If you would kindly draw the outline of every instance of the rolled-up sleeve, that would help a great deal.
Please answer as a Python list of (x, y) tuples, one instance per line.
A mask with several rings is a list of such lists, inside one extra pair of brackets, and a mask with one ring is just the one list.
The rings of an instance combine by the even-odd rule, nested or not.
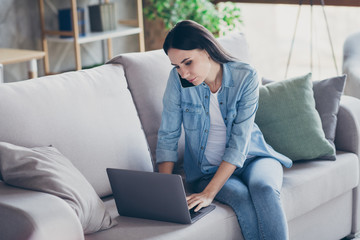
[(182, 116), (181, 101), (181, 87), (179, 82), (176, 76), (176, 70), (173, 69), (170, 74), (165, 92), (163, 98), (163, 108), (161, 124), (158, 133), (158, 137), (156, 153), (156, 163), (169, 162), (176, 162), (178, 158), (178, 143), (181, 133)]
[(258, 107), (259, 87), (258, 76), (255, 70), (252, 70), (245, 78), (239, 89), (238, 100), (236, 103), (236, 112), (235, 117), (232, 123), (229, 141), (228, 142), (224, 153), (223, 160), (232, 164), (238, 167), (242, 167), (246, 159), (249, 150), (249, 146), (251, 141), (251, 135), (254, 123), (256, 112)]

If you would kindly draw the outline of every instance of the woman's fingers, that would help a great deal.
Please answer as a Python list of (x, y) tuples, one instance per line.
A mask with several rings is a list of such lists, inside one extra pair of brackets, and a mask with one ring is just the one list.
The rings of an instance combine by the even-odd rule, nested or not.
[(192, 199), (186, 203), (188, 203), (188, 208), (191, 209), (196, 206), (200, 204), (202, 201), (201, 199)]
[(201, 194), (194, 194), (189, 196), (185, 199), (187, 199), (188, 207), (190, 209), (195, 208), (193, 207), (197, 206), (194, 211), (198, 211), (203, 207), (209, 206), (208, 205), (212, 202), (208, 198)]
[(188, 203), (188, 204), (199, 199), (200, 195), (201, 194), (193, 194), (187, 197), (186, 198), (186, 199)]
[(202, 208), (207, 206), (210, 204), (204, 205), (204, 202), (203, 202), (199, 204), (198, 204), (194, 210), (196, 213), (198, 211)]

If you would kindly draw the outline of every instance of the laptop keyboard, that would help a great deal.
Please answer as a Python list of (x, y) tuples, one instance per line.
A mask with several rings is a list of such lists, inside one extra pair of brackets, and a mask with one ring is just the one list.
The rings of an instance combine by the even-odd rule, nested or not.
[(196, 212), (195, 213), (194, 209), (190, 209), (190, 211), (189, 209), (190, 215), (192, 219), (200, 214), (200, 211)]

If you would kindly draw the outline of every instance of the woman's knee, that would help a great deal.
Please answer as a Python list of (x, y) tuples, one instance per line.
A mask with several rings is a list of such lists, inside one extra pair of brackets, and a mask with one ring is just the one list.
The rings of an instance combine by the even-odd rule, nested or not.
[(250, 192), (258, 192), (275, 193), (279, 194), (282, 186), (283, 176), (283, 170), (281, 164), (277, 160), (270, 158), (259, 158), (249, 165), (248, 169), (245, 170), (243, 177), (244, 180), (248, 186)]
[(219, 200), (219, 201), (226, 202), (238, 202), (251, 201), (251, 199), (249, 191), (247, 187), (244, 183), (242, 183), (240, 179), (236, 177), (232, 176), (228, 180), (224, 185), (215, 198)]
[(275, 196), (278, 198), (280, 198), (280, 191), (279, 187), (269, 183), (262, 179), (261, 179), (254, 181), (250, 182), (248, 187), (252, 197), (256, 196), (254, 195), (269, 196)]

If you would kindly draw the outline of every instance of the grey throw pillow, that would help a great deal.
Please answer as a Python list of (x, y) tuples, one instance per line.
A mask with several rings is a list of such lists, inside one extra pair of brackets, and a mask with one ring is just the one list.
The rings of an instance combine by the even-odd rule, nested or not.
[[(337, 116), (340, 104), (340, 100), (344, 90), (346, 79), (346, 75), (341, 75), (343, 76), (334, 77), (318, 81), (313, 81), (313, 88), (315, 103), (315, 107), (318, 112), (320, 116), (323, 130), (326, 138), (334, 148), (335, 146), (334, 142), (337, 122)], [(264, 78), (262, 78), (262, 84), (265, 85), (275, 81)], [(321, 158), (323, 159), (335, 160), (335, 155), (331, 156)]]
[(54, 147), (41, 147), (29, 148), (18, 146), (8, 143), (0, 142), (0, 168), (4, 181), (8, 184), (14, 186), (41, 192), (49, 193), (64, 199), (76, 213), (82, 225), (84, 233), (87, 234), (110, 228), (116, 224), (111, 218), (103, 203), (91, 185), (79, 171), (75, 168), (73, 164)]

